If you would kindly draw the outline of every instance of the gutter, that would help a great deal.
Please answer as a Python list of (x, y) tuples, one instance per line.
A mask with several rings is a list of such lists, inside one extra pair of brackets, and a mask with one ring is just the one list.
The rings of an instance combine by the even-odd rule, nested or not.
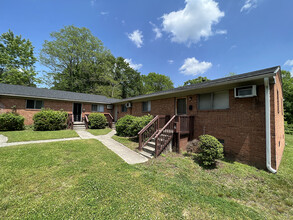
[(265, 93), (265, 111), (266, 129), (266, 166), (267, 168), (270, 172), (275, 174), (278, 171), (274, 169), (273, 169), (271, 165), (271, 137), (270, 114), (270, 90), (269, 79), (267, 76), (265, 79), (264, 77)]

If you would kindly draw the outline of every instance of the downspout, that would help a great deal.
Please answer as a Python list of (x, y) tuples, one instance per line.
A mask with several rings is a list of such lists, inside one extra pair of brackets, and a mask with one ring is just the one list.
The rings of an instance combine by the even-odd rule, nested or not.
[(266, 129), (266, 166), (267, 168), (270, 172), (275, 174), (277, 171), (271, 167), (271, 137), (270, 114), (270, 92), (269, 79), (267, 76), (265, 79), (264, 77), (265, 93), (265, 111)]

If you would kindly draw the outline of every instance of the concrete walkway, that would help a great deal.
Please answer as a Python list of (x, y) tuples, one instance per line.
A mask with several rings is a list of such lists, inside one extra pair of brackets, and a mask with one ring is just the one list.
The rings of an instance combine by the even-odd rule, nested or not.
[(7, 137), (3, 136), (0, 135), (0, 147), (5, 147), (19, 145), (31, 144), (42, 143), (46, 143), (64, 141), (68, 141), (86, 139), (94, 139), (98, 140), (104, 144), (104, 145), (115, 153), (120, 157), (126, 162), (129, 164), (131, 164), (143, 163), (149, 160), (145, 157), (133, 151), (122, 144), (118, 142), (111, 138), (116, 132), (115, 130), (112, 131), (106, 135), (103, 135), (95, 136), (85, 130), (77, 130), (76, 132), (80, 137), (71, 138), (57, 139), (46, 140), (28, 141), (18, 142), (6, 143), (7, 141)]
[(149, 160), (145, 157), (133, 151), (127, 147), (111, 138), (117, 132), (114, 130), (112, 131), (106, 135), (95, 136), (95, 140), (96, 139), (102, 142), (105, 146), (111, 150), (119, 156), (126, 162), (129, 164), (132, 164), (143, 163)]

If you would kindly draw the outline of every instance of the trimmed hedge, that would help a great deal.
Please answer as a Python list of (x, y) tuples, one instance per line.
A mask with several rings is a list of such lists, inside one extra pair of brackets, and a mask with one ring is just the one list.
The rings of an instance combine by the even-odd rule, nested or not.
[(14, 113), (3, 113), (5, 114), (0, 114), (0, 130), (2, 131), (6, 131), (23, 130), (24, 128), (24, 117)]
[(94, 129), (101, 129), (105, 128), (107, 124), (107, 120), (105, 116), (103, 115), (105, 114), (97, 113), (91, 113), (88, 118), (89, 120), (89, 128)]
[(141, 117), (137, 117), (129, 115), (126, 115), (118, 120), (116, 124), (116, 131), (118, 136), (130, 137), (134, 137), (138, 135), (138, 132), (150, 122), (153, 118), (153, 116), (151, 115), (146, 115)]
[(41, 111), (35, 114), (33, 118), (34, 122), (34, 130), (39, 131), (49, 131), (66, 129), (67, 125), (67, 123), (68, 113), (63, 111), (56, 111), (49, 109), (42, 109)]
[(201, 135), (199, 138), (200, 142), (200, 146), (199, 148), (200, 152), (198, 155), (198, 159), (206, 166), (211, 166), (216, 164), (216, 159), (222, 159), (223, 157), (223, 145), (214, 137), (210, 135)]

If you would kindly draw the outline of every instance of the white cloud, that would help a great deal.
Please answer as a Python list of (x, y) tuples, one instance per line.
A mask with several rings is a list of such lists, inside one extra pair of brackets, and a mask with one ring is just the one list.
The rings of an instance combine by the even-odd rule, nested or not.
[(130, 67), (136, 70), (138, 70), (144, 65), (140, 64), (136, 64), (132, 62), (132, 59), (125, 59), (124, 61), (129, 64)]
[(246, 11), (248, 12), (252, 9), (257, 7), (258, 0), (245, 0), (245, 2), (240, 11), (241, 12)]
[(110, 12), (102, 11), (99, 13), (102, 15), (108, 15), (109, 13)]
[(171, 59), (167, 61), (169, 64), (173, 64), (174, 62), (175, 61)]
[(141, 48), (143, 43), (143, 35), (141, 31), (140, 30), (136, 30), (132, 32), (133, 33), (128, 34), (128, 38), (139, 48)]
[(289, 66), (293, 66), (293, 60), (287, 60), (284, 64), (284, 65)]
[(199, 62), (198, 60), (193, 57), (192, 58), (188, 58), (184, 60), (184, 64), (179, 68), (180, 72), (186, 75), (196, 75), (201, 74), (205, 72), (210, 68), (212, 67), (212, 63), (203, 61), (204, 62)]
[(151, 22), (149, 22), (152, 26), (153, 28), (152, 29), (155, 34), (156, 34), (155, 39), (158, 39), (162, 37), (162, 34), (161, 29), (159, 29), (156, 25)]
[(185, 8), (181, 10), (172, 12), (168, 14), (165, 14), (162, 16), (163, 20), (162, 26), (164, 31), (171, 34), (171, 41), (179, 43), (185, 43), (189, 45), (193, 43), (197, 43), (199, 41), (203, 38), (207, 39), (209, 36), (213, 35), (212, 26), (218, 23), (225, 13), (219, 10), (218, 3), (213, 0), (185, 0), (186, 4)]
[(216, 30), (215, 33), (216, 34), (222, 35), (227, 34), (227, 30)]

